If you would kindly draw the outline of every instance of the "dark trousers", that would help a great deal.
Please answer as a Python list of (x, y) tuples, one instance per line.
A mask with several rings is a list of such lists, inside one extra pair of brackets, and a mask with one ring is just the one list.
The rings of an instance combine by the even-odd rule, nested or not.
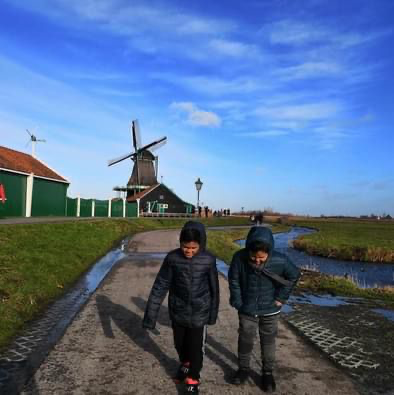
[(249, 369), (250, 365), (250, 359), (253, 348), (257, 330), (257, 327), (259, 329), (261, 353), (263, 371), (272, 372), (275, 362), (276, 339), (278, 328), (279, 314), (268, 316), (261, 316), (255, 317), (242, 314), (239, 313), (239, 327), (238, 350), (238, 363), (240, 369)]
[(183, 327), (173, 322), (172, 325), (174, 337), (174, 342), (177, 353), (178, 351), (179, 358), (181, 363), (190, 362), (189, 373), (189, 377), (195, 380), (199, 380), (203, 362), (203, 358), (206, 334), (206, 327), (194, 328)]

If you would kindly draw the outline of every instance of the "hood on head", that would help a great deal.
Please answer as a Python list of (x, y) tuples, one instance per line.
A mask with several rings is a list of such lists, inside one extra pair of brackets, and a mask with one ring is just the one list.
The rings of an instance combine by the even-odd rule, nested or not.
[(260, 226), (255, 226), (250, 229), (250, 230), (247, 236), (245, 247), (248, 249), (250, 245), (253, 241), (260, 241), (265, 243), (269, 245), (270, 250), (269, 254), (272, 254), (272, 252), (274, 248), (274, 240), (271, 229), (266, 227)]
[(183, 229), (185, 229), (192, 228), (197, 230), (200, 234), (201, 243), (200, 244), (200, 250), (205, 250), (206, 248), (206, 232), (205, 227), (202, 223), (195, 221), (187, 221), (183, 227)]

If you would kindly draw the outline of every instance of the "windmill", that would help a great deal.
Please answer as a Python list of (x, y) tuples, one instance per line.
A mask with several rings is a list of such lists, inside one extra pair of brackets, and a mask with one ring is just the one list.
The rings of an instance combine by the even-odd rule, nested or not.
[(46, 142), (46, 140), (42, 139), (37, 139), (37, 137), (33, 134), (27, 129), (26, 130), (30, 137), (30, 141), (27, 143), (30, 143), (31, 141), (32, 147), (32, 157), (36, 158), (35, 157), (35, 146), (37, 142)]
[(134, 163), (132, 173), (128, 182), (127, 187), (115, 187), (114, 190), (126, 192), (128, 195), (132, 193), (137, 193), (142, 190), (157, 184), (158, 166), (158, 156), (154, 156), (152, 152), (163, 146), (167, 142), (167, 137), (163, 137), (142, 147), (140, 130), (138, 120), (133, 120), (130, 129), (132, 141), (132, 146), (135, 151), (108, 161), (108, 166), (114, 165), (126, 159), (131, 159)]

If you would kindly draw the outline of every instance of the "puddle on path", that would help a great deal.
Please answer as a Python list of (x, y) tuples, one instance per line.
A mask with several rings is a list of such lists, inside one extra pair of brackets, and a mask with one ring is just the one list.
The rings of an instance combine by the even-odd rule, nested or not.
[[(361, 304), (365, 303), (365, 299), (359, 298), (343, 297), (327, 295), (320, 295), (308, 294), (304, 293), (300, 295), (291, 295), (287, 304), (282, 307), (282, 312), (286, 314), (292, 313), (294, 311), (293, 307), (294, 305), (305, 304), (317, 306), (322, 307), (335, 307), (352, 304)], [(369, 310), (381, 315), (390, 320), (394, 322), (394, 311), (386, 309), (371, 309)], [(217, 265), (218, 271), (224, 275), (227, 279), (228, 275), (229, 265), (222, 261), (217, 258)]]
[(119, 247), (109, 252), (95, 263), (91, 269), (84, 275), (80, 279), (75, 286), (60, 299), (53, 303), (42, 317), (32, 322), (26, 330), (14, 340), (10, 347), (0, 354), (0, 393), (14, 394), (20, 392), (24, 384), (40, 365), (50, 350), (59, 340), (67, 328), (81, 308), (91, 295), (97, 288), (106, 275), (119, 260), (125, 257), (124, 251), (128, 240), (124, 240)]
[(385, 309), (373, 309), (372, 311), (381, 315), (382, 315), (389, 320), (394, 322), (394, 311)]

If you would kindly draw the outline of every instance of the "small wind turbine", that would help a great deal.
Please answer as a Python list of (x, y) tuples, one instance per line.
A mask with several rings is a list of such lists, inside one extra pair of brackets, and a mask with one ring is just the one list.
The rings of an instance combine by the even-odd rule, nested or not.
[(38, 142), (46, 142), (46, 140), (42, 139), (37, 139), (37, 137), (33, 134), (27, 129), (26, 128), (26, 132), (29, 134), (31, 143), (32, 145), (32, 157), (36, 158), (35, 157), (35, 144)]

